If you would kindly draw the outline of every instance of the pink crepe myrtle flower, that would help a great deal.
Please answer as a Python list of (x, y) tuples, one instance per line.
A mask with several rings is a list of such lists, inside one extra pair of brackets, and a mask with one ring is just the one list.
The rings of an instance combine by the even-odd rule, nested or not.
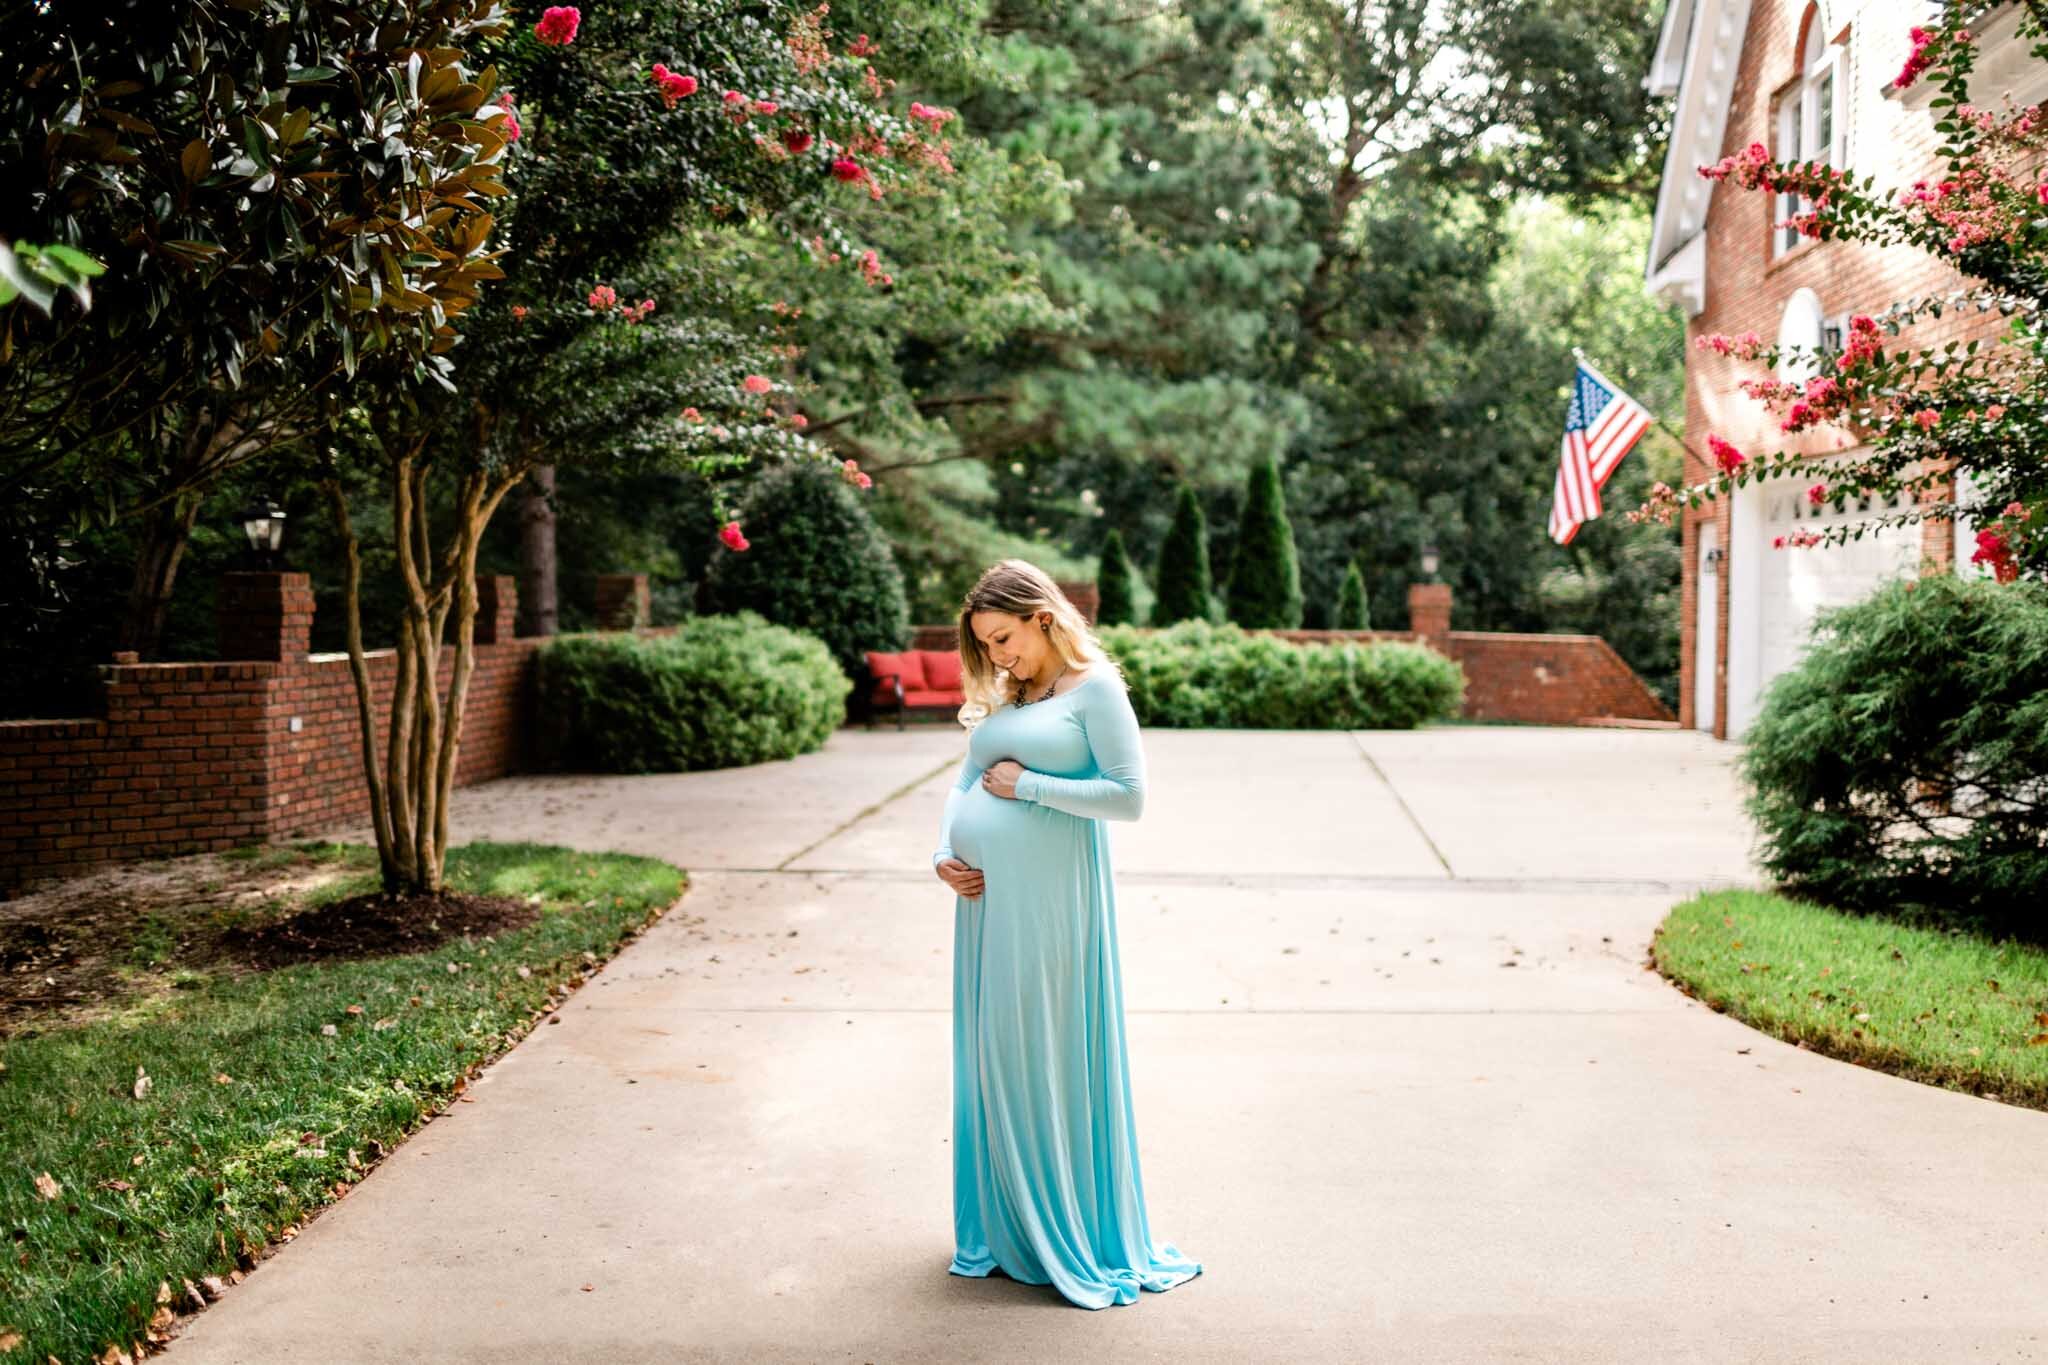
[(765, 116), (775, 114), (779, 109), (779, 104), (774, 101), (757, 99), (752, 102), (752, 112)]
[(661, 63), (655, 63), (652, 68), (652, 77), (667, 107), (674, 108), (681, 99), (695, 93), (699, 87), (696, 78), (686, 74), (674, 72)]
[(874, 44), (867, 33), (860, 33), (854, 43), (847, 48), (847, 55), (855, 57), (866, 57), (874, 55), (879, 52), (879, 47)]
[(1994, 403), (1987, 406), (1984, 412), (1985, 419), (1994, 422), (2002, 419), (2007, 411), (2006, 405)]
[(813, 145), (814, 137), (810, 132), (800, 128), (791, 128), (784, 131), (781, 136), (782, 145), (792, 154), (800, 154), (806, 151)]
[(800, 431), (806, 429), (808, 425), (808, 419), (803, 413), (795, 413), (790, 416), (788, 420), (792, 428)]
[(856, 480), (857, 486), (863, 490), (871, 489), (873, 485), (873, 481), (871, 476), (865, 472), (861, 472), (857, 476)]
[(832, 174), (841, 181), (851, 183), (860, 181), (866, 178), (868, 174), (866, 168), (851, 158), (841, 157), (833, 161), (831, 168)]
[(1717, 435), (1709, 435), (1708, 440), (1709, 448), (1721, 472), (1725, 474), (1732, 474), (1746, 462), (1746, 457), (1730, 443)]
[(1911, 47), (1907, 60), (1894, 80), (1894, 85), (1900, 89), (1908, 88), (1932, 65), (1933, 59), (1928, 53), (1936, 36), (1932, 31), (1916, 25), (1909, 30)]
[(616, 291), (610, 285), (599, 285), (589, 295), (587, 301), (590, 308), (599, 311), (610, 311), (618, 302)]
[(1780, 430), (1787, 432), (1799, 432), (1816, 421), (1817, 415), (1812, 405), (1805, 401), (1796, 401), (1791, 407), (1786, 418), (1780, 423)]
[(571, 43), (576, 36), (580, 22), (580, 10), (572, 6), (554, 6), (546, 9), (534, 27), (535, 34), (543, 44), (565, 46)]
[(523, 134), (523, 130), (517, 119), (516, 112), (508, 103), (505, 112), (505, 139), (508, 144), (517, 142)]
[(694, 406), (689, 406), (684, 409), (681, 415), (682, 419), (693, 424), (700, 423), (704, 420), (699, 409)]
[(1972, 554), (1971, 564), (1989, 564), (1997, 581), (2007, 583), (2018, 577), (2018, 566), (2007, 538), (1994, 528), (1978, 531), (1976, 536), (1977, 550)]
[(721, 97), (724, 103), (730, 106), (738, 106), (746, 104), (747, 100), (746, 96), (737, 90), (728, 89)]
[(1824, 504), (1828, 499), (1828, 488), (1824, 482), (1817, 482), (1810, 486), (1806, 493), (1807, 500), (1813, 506), (1818, 507)]
[(516, 323), (522, 323), (530, 311), (528, 307), (523, 305), (513, 305), (510, 311)]
[(742, 386), (749, 393), (760, 394), (769, 392), (773, 387), (772, 382), (767, 377), (757, 374), (750, 374), (743, 379)]
[(751, 545), (742, 532), (740, 524), (737, 520), (727, 522), (720, 532), (720, 539), (727, 549), (736, 552), (744, 552)]
[(1938, 410), (1929, 408), (1920, 410), (1913, 414), (1913, 419), (1923, 431), (1930, 430), (1939, 422), (1941, 414)]
[(2001, 518), (2022, 522), (2031, 520), (2031, 510), (2022, 502), (2015, 500), (2006, 505), (2001, 512)]

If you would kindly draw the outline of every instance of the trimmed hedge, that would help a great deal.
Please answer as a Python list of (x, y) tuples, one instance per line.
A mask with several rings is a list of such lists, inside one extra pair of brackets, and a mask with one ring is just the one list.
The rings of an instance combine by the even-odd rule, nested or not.
[(2048, 935), (2048, 608), (2048, 585), (1964, 580), (1945, 575), (1891, 584), (1860, 602), (1822, 614), (1805, 658), (1774, 681), (1746, 738), (1740, 770), (1751, 791), (1746, 806), (1761, 835), (1760, 865), (1785, 886), (1844, 909), (1923, 912), (1960, 926)]
[(694, 771), (789, 758), (819, 748), (843, 720), (850, 682), (825, 645), (813, 636), (769, 623), (750, 611), (732, 616), (693, 618), (669, 636), (602, 635), (561, 637), (540, 648), (537, 661), (541, 757), (548, 765), (582, 771), (629, 773)]
[(1299, 644), (1230, 627), (1189, 621), (1164, 631), (1106, 628), (1100, 638), (1122, 667), (1133, 706), (1141, 725), (1177, 728), (1407, 729), (1431, 720), (1456, 717), (1462, 705), (1466, 681), (1457, 663), (1424, 646), (1399, 642)]

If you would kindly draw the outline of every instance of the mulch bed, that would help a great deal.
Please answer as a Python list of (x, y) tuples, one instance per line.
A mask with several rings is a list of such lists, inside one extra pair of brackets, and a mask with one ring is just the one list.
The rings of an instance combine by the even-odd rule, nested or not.
[(444, 891), (438, 894), (398, 895), (374, 893), (332, 902), (281, 920), (246, 929), (231, 929), (222, 936), (222, 947), (255, 966), (266, 969), (313, 961), (381, 957), (423, 952), (465, 935), (481, 936), (518, 929), (538, 919), (538, 910), (521, 899)]
[(291, 905), (335, 880), (364, 871), (280, 848), (248, 860), (209, 854), (110, 867), (0, 902), (0, 1036), (98, 1016), (143, 993), (172, 989), (178, 971), (231, 976), (305, 962), (426, 952), (452, 939), (503, 932), (531, 923), (539, 912), (518, 898), (451, 894), (395, 900), (379, 894), (356, 896), (288, 915)]

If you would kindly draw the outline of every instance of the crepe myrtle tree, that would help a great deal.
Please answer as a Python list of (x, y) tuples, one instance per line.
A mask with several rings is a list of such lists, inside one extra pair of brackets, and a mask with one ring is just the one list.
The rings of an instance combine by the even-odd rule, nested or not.
[(19, 6), (0, 45), (0, 102), (9, 136), (0, 141), (0, 239), (11, 243), (0, 264), (0, 501), (42, 504), (74, 525), (133, 517), (141, 530), (123, 644), (146, 651), (155, 644), (187, 536), (207, 491), (228, 473), (318, 429), (324, 398), (368, 358), (408, 380), (446, 379), (454, 320), (493, 276), (490, 202), (501, 195), (502, 139), (480, 115), (492, 85), (473, 53), (508, 24), (497, 0), (434, 0), (372, 8), (345, 0), (272, 0), (259, 4), (169, 5), (153, 0)]
[[(1796, 347), (1766, 346), (1756, 334), (1700, 336), (1697, 347), (1777, 372), (1787, 363), (1816, 371), (1799, 384), (1772, 378), (1745, 378), (1739, 387), (1781, 417), (1779, 430), (1790, 435), (1834, 429), (1839, 439), (1828, 450), (1808, 436), (1796, 451), (1745, 452), (1717, 434), (1707, 439), (1716, 470), (1705, 482), (1676, 490), (1660, 483), (1630, 518), (1669, 521), (1679, 508), (1716, 497), (1755, 479), (1792, 476), (1810, 480), (1804, 494), (1816, 507), (1868, 491), (1886, 499), (1903, 490), (1915, 495), (1912, 507), (1778, 539), (1778, 548), (1833, 544), (1952, 511), (1937, 498), (1959, 469), (1971, 475), (1975, 500), (1957, 507), (1980, 525), (1971, 559), (1992, 569), (1999, 581), (2048, 576), (2048, 316), (2048, 182), (2028, 171), (2048, 146), (2048, 116), (2040, 106), (1987, 110), (1969, 103), (1968, 86), (1976, 51), (1959, 7), (1942, 27), (1911, 29), (1911, 54), (1895, 81), (1901, 88), (1923, 78), (1937, 81), (1942, 92), (1932, 100), (1946, 173), (1890, 194), (1821, 163), (1777, 163), (1760, 143), (1699, 172), (1747, 189), (1800, 196), (1801, 209), (1784, 223), (1809, 237), (1919, 246), (1982, 285), (1898, 303), (1878, 314), (1853, 316), (1843, 350), (1831, 359)], [(1946, 310), (1998, 311), (2010, 320), (2002, 338), (1911, 349), (1887, 343), (1907, 326)], [(2036, 61), (2048, 61), (2042, 0), (2029, 0), (2018, 29)]]
[[(774, 376), (792, 352), (769, 319), (736, 319), (691, 270), (705, 238), (744, 233), (766, 250), (805, 251), (822, 268), (854, 271), (877, 290), (894, 282), (877, 255), (854, 246), (841, 216), (950, 168), (941, 131), (953, 115), (916, 103), (897, 113), (866, 36), (836, 46), (822, 8), (676, 0), (625, 7), (553, 7), (507, 39), (496, 59), (506, 78), (483, 113), (488, 129), (511, 145), (502, 281), (464, 322), (453, 396), (397, 385), (368, 385), (318, 459), (346, 559), (345, 630), (358, 699), (363, 761), (384, 884), (389, 891), (439, 891), (448, 843), (448, 809), (472, 670), (478, 543), (500, 503), (536, 470), (569, 459), (616, 467), (644, 459), (707, 476), (727, 553), (744, 553), (749, 543), (733, 511), (737, 470), (778, 458), (831, 458), (807, 437), (791, 384)], [(376, 727), (377, 701), (360, 628), (360, 559), (343, 466), (370, 466), (390, 503), (403, 610), (381, 754)], [(871, 477), (844, 463), (841, 476), (864, 490)], [(445, 695), (437, 684), (444, 647), (452, 656)], [(430, 526), (434, 506), (453, 510), (445, 527)]]

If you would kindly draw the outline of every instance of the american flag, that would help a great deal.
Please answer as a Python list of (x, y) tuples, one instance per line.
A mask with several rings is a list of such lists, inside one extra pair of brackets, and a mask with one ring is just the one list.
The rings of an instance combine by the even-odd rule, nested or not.
[(1570, 543), (1582, 523), (1597, 517), (1601, 512), (1600, 490), (1653, 419), (1648, 411), (1579, 357), (1565, 426), (1549, 531), (1558, 544)]

